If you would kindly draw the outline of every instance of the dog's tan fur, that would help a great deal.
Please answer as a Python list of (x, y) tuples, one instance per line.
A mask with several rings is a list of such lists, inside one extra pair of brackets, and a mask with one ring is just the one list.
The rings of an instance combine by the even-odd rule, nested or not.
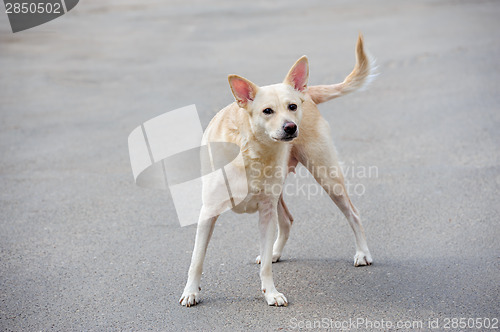
[[(305, 166), (337, 205), (346, 217), (354, 232), (356, 244), (355, 266), (369, 265), (373, 262), (366, 242), (363, 228), (356, 209), (348, 197), (341, 172), (331, 173), (328, 168), (340, 169), (331, 137), (328, 123), (321, 115), (316, 105), (354, 91), (364, 86), (373, 75), (374, 64), (364, 51), (362, 36), (360, 34), (356, 48), (356, 64), (353, 71), (342, 83), (330, 85), (307, 86), (308, 72), (307, 57), (300, 58), (290, 70), (283, 83), (261, 87), (237, 75), (229, 75), (229, 82), (236, 101), (220, 111), (211, 121), (205, 132), (202, 144), (213, 142), (230, 142), (239, 145), (245, 163), (236, 166), (247, 175), (248, 195), (233, 210), (238, 213), (250, 213), (259, 211), (261, 238), (261, 255), (256, 259), (261, 265), (262, 290), (269, 305), (286, 306), (288, 302), (283, 294), (279, 293), (274, 286), (271, 264), (279, 259), (288, 237), (293, 219), (283, 200), (281, 189), (288, 172), (293, 170), (299, 161)], [(204, 217), (203, 212), (199, 220), (194, 251), (186, 287), (180, 300), (181, 304), (188, 306), (195, 305), (199, 300), (199, 287), (203, 262), (206, 250), (217, 217)], [(291, 135), (285, 131), (285, 127), (296, 125), (296, 132)], [(204, 196), (210, 197), (210, 186), (204, 186)], [(272, 109), (272, 114), (262, 113), (266, 109)], [(279, 236), (274, 241), (276, 225)], [(296, 109), (291, 111), (290, 104), (296, 104)], [(278, 192), (268, 188), (280, 188)]]

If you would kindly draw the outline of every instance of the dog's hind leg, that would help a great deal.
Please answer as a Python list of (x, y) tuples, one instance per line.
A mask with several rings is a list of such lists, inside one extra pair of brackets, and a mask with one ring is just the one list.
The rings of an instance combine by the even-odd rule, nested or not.
[(345, 216), (348, 221), (350, 226), (354, 232), (355, 240), (356, 253), (354, 257), (354, 265), (357, 266), (371, 265), (373, 261), (369, 250), (367, 244), (364, 229), (360, 219), (358, 211), (352, 203), (349, 197), (342, 178), (335, 178), (327, 177), (326, 179), (322, 177), (320, 183)]
[(338, 163), (334, 146), (329, 131), (329, 127), (325, 119), (320, 118), (315, 125), (317, 128), (314, 139), (305, 139), (299, 144), (295, 146), (297, 159), (309, 170), (316, 180), (324, 189), (339, 208), (345, 216), (354, 233), (355, 241), (356, 253), (354, 257), (354, 266), (372, 265), (372, 258), (367, 245), (364, 229), (357, 210), (352, 203), (346, 190), (342, 171)]
[[(291, 227), (293, 222), (293, 218), (286, 205), (283, 199), (283, 195), (281, 195), (279, 200), (277, 209), (278, 217), (278, 235), (276, 240), (274, 243), (273, 248), (272, 261), (273, 263), (278, 261), (282, 255), (283, 249), (288, 239)], [(259, 255), (256, 259), (256, 263), (259, 264), (261, 263), (261, 256)]]
[(189, 307), (195, 305), (199, 302), (199, 291), (201, 290), (200, 286), (203, 264), (208, 244), (213, 233), (215, 223), (218, 217), (204, 218), (200, 216), (200, 220), (197, 226), (195, 245), (193, 251), (192, 258), (188, 274), (188, 279), (182, 295), (179, 301), (181, 305)]

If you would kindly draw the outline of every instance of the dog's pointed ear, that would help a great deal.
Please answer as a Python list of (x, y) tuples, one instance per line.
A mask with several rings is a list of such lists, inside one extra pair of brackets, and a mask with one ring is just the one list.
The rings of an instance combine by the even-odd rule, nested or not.
[(228, 78), (229, 84), (236, 101), (241, 108), (245, 108), (248, 104), (249, 101), (253, 101), (256, 95), (258, 90), (258, 86), (246, 79), (240, 76), (236, 75), (229, 75)]
[(307, 86), (309, 70), (308, 60), (306, 56), (302, 56), (301, 58), (297, 60), (295, 64), (292, 66), (285, 79), (283, 83), (291, 85), (295, 89), (299, 91), (304, 91)]

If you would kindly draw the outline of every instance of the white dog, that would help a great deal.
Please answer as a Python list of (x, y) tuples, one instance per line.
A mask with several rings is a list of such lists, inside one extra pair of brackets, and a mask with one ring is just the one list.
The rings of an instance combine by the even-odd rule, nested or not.
[[(228, 80), (236, 101), (219, 112), (212, 120), (204, 133), (203, 144), (214, 142), (229, 142), (239, 145), (244, 162), (234, 166), (246, 175), (245, 183), (248, 194), (232, 210), (238, 213), (248, 213), (259, 212), (259, 228), (261, 236), (260, 255), (256, 260), (260, 265), (261, 288), (268, 305), (284, 306), (288, 304), (286, 297), (275, 288), (272, 275), (272, 262), (279, 260), (288, 237), (293, 220), (283, 200), (282, 186), (289, 171), (293, 171), (299, 162), (307, 168), (343, 213), (354, 232), (356, 252), (354, 259), (354, 266), (370, 265), (372, 260), (358, 212), (347, 195), (327, 121), (322, 117), (316, 105), (356, 90), (367, 84), (374, 74), (374, 63), (364, 51), (362, 35), (357, 40), (355, 68), (343, 82), (338, 84), (307, 87), (308, 75), (308, 59), (304, 56), (292, 66), (283, 83), (260, 87), (240, 76), (230, 75)], [(180, 300), (181, 304), (188, 307), (199, 303), (200, 282), (206, 250), (218, 216), (203, 207), (197, 228), (196, 238), (186, 286)], [(204, 198), (210, 197), (210, 185), (204, 184)], [(275, 241), (276, 228), (278, 228), (278, 235)]]

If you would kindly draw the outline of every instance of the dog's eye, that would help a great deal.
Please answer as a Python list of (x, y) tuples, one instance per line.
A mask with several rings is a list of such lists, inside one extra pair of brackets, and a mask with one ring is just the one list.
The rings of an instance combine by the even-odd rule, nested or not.
[(297, 105), (295, 104), (290, 104), (289, 103), (288, 108), (290, 111), (295, 111), (297, 109)]
[(267, 108), (263, 110), (264, 115), (265, 114), (269, 114), (267, 115), (274, 113), (274, 112), (271, 108)]

